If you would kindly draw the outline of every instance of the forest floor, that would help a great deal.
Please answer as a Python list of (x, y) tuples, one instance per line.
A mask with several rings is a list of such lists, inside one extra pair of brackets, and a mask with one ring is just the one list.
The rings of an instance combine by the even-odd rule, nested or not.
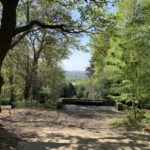
[(107, 119), (114, 117), (119, 117), (123, 116), (112, 107), (81, 106), (67, 105), (62, 110), (46, 109), (17, 109), (11, 110), (10, 114), (7, 107), (0, 115), (0, 124), (4, 125), (0, 129), (0, 150), (150, 150), (150, 136), (147, 132), (129, 131), (124, 130), (126, 129), (112, 127), (108, 124)]

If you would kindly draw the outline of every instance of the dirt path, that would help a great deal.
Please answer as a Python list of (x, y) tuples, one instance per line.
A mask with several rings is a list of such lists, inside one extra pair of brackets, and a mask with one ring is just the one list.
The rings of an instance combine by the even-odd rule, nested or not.
[(113, 107), (93, 107), (75, 106), (71, 106), (67, 106), (62, 110), (52, 110), (30, 109), (18, 109), (11, 111), (12, 115), (8, 117), (8, 110), (3, 111), (3, 112), (0, 116), (2, 120), (1, 122), (6, 128), (0, 128), (0, 150), (10, 150), (8, 149), (15, 150), (150, 150), (150, 135), (145, 133), (133, 132), (129, 132), (121, 130), (115, 129), (111, 129), (107, 123), (106, 124), (106, 119), (111, 117), (121, 115), (115, 111)]

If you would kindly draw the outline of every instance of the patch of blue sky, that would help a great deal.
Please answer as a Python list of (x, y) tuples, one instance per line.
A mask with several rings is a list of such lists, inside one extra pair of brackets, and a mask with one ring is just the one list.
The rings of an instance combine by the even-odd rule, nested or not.
[[(89, 66), (89, 62), (91, 58), (91, 54), (90, 50), (89, 52), (80, 51), (76, 50), (71, 50), (72, 53), (68, 59), (62, 61), (62, 68), (63, 66), (64, 70), (69, 71), (85, 71), (88, 66)], [(79, 39), (82, 45), (85, 45), (89, 43), (90, 38), (88, 36), (84, 35), (80, 38)], [(74, 20), (78, 20), (80, 16), (79, 13), (74, 10), (71, 13), (74, 19)], [(108, 8), (111, 13), (113, 13), (115, 10), (113, 6), (111, 5), (113, 4), (108, 4)]]

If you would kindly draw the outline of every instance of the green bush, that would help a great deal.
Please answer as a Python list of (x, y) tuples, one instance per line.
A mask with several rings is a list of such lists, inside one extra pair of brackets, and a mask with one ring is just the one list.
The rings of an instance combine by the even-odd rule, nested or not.
[(42, 106), (45, 108), (56, 108), (57, 103), (56, 100), (47, 100)]
[(62, 101), (58, 101), (57, 104), (57, 109), (61, 109), (63, 106), (63, 102)]
[(31, 107), (38, 107), (51, 108), (54, 107), (52, 108), (56, 108), (56, 102), (51, 100), (47, 100), (46, 102), (42, 103), (38, 100), (39, 101), (35, 100), (31, 100), (27, 101), (28, 100), (20, 100), (16, 101), (15, 105), (16, 103), (16, 107), (30, 108)]
[(120, 119), (120, 117), (108, 119), (107, 121), (109, 125), (116, 126), (121, 126), (127, 128), (129, 130), (139, 129), (143, 129), (150, 130), (150, 113), (148, 112), (145, 113), (145, 112), (141, 110), (137, 110), (137, 116), (136, 121), (134, 115), (133, 110), (131, 111), (126, 111), (122, 117)]
[(123, 126), (124, 124), (124, 118), (110, 118), (112, 119), (108, 119), (107, 122), (109, 125), (118, 126)]
[(142, 105), (144, 107), (142, 108), (150, 109), (150, 100), (148, 99), (149, 100), (145, 100)]
[(1, 100), (1, 105), (10, 105), (10, 99), (5, 99), (7, 98)]
[(42, 105), (38, 102), (34, 100), (26, 101), (27, 100), (23, 100), (21, 101), (17, 101), (16, 103), (16, 107), (28, 107), (26, 108), (31, 107), (41, 107)]
[(126, 112), (126, 116), (123, 122), (125, 126), (133, 128), (137, 128), (141, 126), (141, 124), (146, 117), (145, 116), (145, 112), (142, 110), (137, 109), (136, 112), (136, 119), (135, 117), (133, 109), (132, 111), (128, 111)]

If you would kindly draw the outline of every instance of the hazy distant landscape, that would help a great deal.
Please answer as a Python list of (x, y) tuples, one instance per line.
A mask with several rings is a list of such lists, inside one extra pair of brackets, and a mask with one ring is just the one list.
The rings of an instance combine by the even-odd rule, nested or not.
[(78, 78), (76, 79), (81, 78), (85, 78), (86, 76), (86, 72), (84, 71), (65, 71), (66, 78), (67, 77), (74, 78)]

